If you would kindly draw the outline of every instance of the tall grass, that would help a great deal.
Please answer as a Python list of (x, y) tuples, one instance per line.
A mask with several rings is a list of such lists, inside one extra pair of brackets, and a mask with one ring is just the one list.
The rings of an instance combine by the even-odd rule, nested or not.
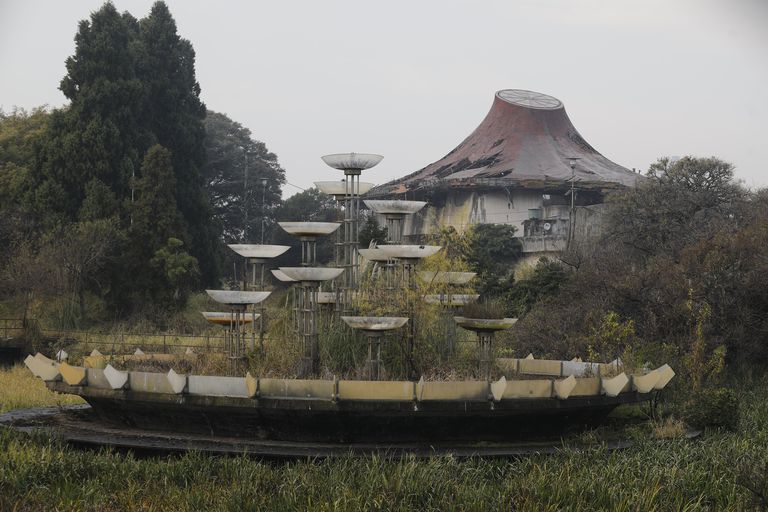
[[(491, 461), (477, 460), (460, 461), (450, 457), (393, 461), (380, 457), (321, 461), (267, 462), (245, 457), (213, 457), (195, 453), (172, 457), (138, 458), (130, 454), (107, 451), (78, 451), (37, 434), (32, 436), (0, 429), (0, 510), (337, 510), (341, 511), (390, 510), (608, 510), (631, 511), (662, 510), (751, 510), (760, 506), (758, 492), (768, 481), (764, 463), (768, 458), (768, 381), (741, 386), (743, 401), (741, 429), (737, 432), (708, 431), (701, 440), (639, 440), (636, 445), (624, 451), (608, 451), (600, 447), (581, 451), (564, 449), (555, 455)], [(20, 378), (19, 369), (3, 372), (4, 383)], [(18, 406), (34, 405), (16, 400)]]
[(54, 393), (47, 389), (43, 381), (34, 377), (30, 371), (24, 366), (16, 366), (9, 369), (0, 369), (0, 413), (21, 408), (70, 405), (84, 403), (81, 398), (73, 395), (63, 395)]

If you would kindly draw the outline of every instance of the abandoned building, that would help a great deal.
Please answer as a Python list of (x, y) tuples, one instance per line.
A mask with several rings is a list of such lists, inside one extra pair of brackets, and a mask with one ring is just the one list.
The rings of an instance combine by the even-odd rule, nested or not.
[(459, 145), (444, 157), (409, 175), (374, 188), (366, 196), (428, 201), (429, 206), (414, 216), (405, 227), (405, 234), (412, 239), (434, 231), (437, 227), (450, 225), (461, 231), (476, 223), (501, 223), (515, 226), (526, 254), (532, 258), (565, 249), (570, 240), (582, 239), (599, 230), (603, 199), (612, 190), (634, 186), (639, 175), (605, 158), (580, 135), (569, 119), (562, 102), (551, 96), (526, 90), (506, 89), (496, 93), (491, 109), (479, 126)]

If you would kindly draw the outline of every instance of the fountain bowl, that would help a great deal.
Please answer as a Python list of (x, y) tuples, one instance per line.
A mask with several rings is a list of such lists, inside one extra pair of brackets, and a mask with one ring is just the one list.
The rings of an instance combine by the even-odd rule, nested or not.
[[(230, 312), (202, 312), (202, 314), (208, 322), (218, 325), (229, 326), (234, 319)], [(246, 324), (251, 323), (254, 319), (252, 314), (243, 314), (240, 319), (240, 324)], [(260, 314), (255, 314), (256, 319), (260, 317)]]
[(367, 331), (385, 331), (397, 329), (403, 326), (409, 319), (406, 317), (381, 317), (359, 316), (341, 316), (342, 320), (351, 328)]
[(454, 317), (454, 320), (460, 327), (477, 332), (484, 331), (496, 331), (509, 329), (517, 322), (517, 318), (484, 319), (470, 318), (458, 316)]
[[(346, 194), (346, 185), (345, 181), (318, 181), (313, 184), (322, 192), (328, 195), (333, 195), (336, 199), (343, 198)], [(358, 183), (359, 189), (359, 194), (362, 195), (366, 193), (374, 187), (374, 183), (363, 182)]]
[(296, 281), (307, 282), (320, 282), (334, 279), (344, 272), (344, 268), (312, 267), (280, 267), (279, 270), (283, 272), (288, 277)]
[(378, 164), (383, 159), (383, 155), (360, 153), (341, 153), (339, 154), (332, 154), (321, 157), (324, 162), (331, 167), (341, 170), (351, 170), (358, 171), (370, 168)]
[(358, 249), (358, 253), (362, 256), (369, 261), (376, 261), (378, 262), (387, 261), (391, 258), (385, 254), (378, 248)]
[(432, 295), (426, 295), (423, 297), (425, 302), (431, 304), (441, 304), (451, 306), (463, 306), (470, 303), (476, 302), (480, 296), (479, 294), (436, 294)]
[(381, 245), (377, 247), (382, 251), (382, 253), (390, 258), (403, 259), (422, 259), (434, 255), (442, 248), (441, 246), (419, 245)]
[(421, 271), (417, 273), (421, 280), (429, 283), (459, 285), (466, 284), (476, 276), (476, 272), (455, 272), (437, 271), (439, 272), (431, 271)]
[(290, 234), (298, 236), (319, 236), (331, 234), (338, 229), (341, 224), (336, 222), (278, 222), (281, 228)]
[(290, 246), (276, 245), (250, 244), (229, 244), (228, 247), (242, 257), (256, 259), (270, 259), (281, 255), (291, 248)]
[(262, 302), (272, 293), (268, 291), (251, 291), (229, 290), (205, 290), (211, 298), (217, 302), (234, 306), (245, 306), (251, 304), (256, 304)]
[(426, 206), (428, 202), (420, 201), (390, 200), (364, 200), (365, 205), (377, 214), (414, 214)]
[(275, 278), (282, 282), (295, 282), (295, 280), (289, 277), (283, 272), (277, 269), (272, 269), (271, 272)]

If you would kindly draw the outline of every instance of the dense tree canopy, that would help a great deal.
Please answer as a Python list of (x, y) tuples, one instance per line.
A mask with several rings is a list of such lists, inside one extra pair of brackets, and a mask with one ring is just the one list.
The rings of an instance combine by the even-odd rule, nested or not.
[(209, 111), (205, 119), (207, 163), (202, 170), (205, 184), (215, 214), (224, 229), (224, 240), (229, 243), (261, 243), (262, 239), (269, 240), (274, 229), (275, 213), (281, 202), (281, 186), (285, 181), (285, 172), (278, 164), (276, 155), (268, 151), (265, 144), (252, 138), (250, 130), (221, 113)]

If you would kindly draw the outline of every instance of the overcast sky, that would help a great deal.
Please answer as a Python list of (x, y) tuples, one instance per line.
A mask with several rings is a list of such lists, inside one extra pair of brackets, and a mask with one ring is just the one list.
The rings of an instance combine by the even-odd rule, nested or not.
[[(386, 156), (380, 165), (364, 174), (363, 180), (380, 183), (408, 174), (444, 156), (470, 134), (489, 110), (495, 91), (506, 88), (530, 89), (559, 98), (582, 136), (606, 157), (628, 168), (644, 169), (662, 155), (718, 156), (735, 164), (737, 176), (749, 187), (768, 186), (768, 0), (506, 1), (235, 1), (204, 2), (167, 0), (181, 35), (191, 41), (197, 53), (196, 70), (207, 108), (224, 113), (247, 127), (278, 156), (291, 184), (307, 188), (313, 181), (341, 179), (341, 173), (323, 165), (320, 155), (337, 152), (373, 152)], [(57, 85), (65, 73), (64, 60), (73, 53), (77, 23), (102, 5), (101, 0), (0, 0), (0, 108), (58, 106), (66, 102)], [(148, 14), (152, 1), (114, 0), (116, 7), (139, 18)], [(283, 195), (290, 196), (298, 189), (288, 186)]]

